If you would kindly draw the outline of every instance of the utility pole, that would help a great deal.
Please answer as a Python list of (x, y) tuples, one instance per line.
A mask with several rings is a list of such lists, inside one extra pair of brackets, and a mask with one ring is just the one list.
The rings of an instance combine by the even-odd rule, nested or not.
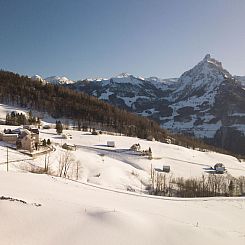
[(8, 162), (8, 146), (7, 148), (7, 173), (9, 169)]
[(45, 165), (44, 170), (47, 171), (47, 152), (45, 155)]

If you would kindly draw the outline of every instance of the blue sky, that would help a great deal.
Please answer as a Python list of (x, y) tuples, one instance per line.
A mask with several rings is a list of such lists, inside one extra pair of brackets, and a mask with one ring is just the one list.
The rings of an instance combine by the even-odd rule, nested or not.
[(178, 77), (185, 71), (197, 63), (208, 53), (223, 62), (223, 66), (233, 74), (245, 75), (245, 1), (240, 0), (158, 0), (12, 0), (0, 0), (0, 68), (23, 74), (31, 75), (38, 74), (44, 77), (55, 75), (64, 75), (72, 79), (79, 79), (89, 77), (109, 77), (124, 72), (144, 76), (156, 76), (164, 78), (173, 77)]

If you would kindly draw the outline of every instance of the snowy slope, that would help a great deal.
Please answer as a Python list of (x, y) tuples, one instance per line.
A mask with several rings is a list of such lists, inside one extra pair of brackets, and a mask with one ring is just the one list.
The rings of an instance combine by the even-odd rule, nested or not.
[(121, 193), (48, 176), (19, 173), (11, 173), (0, 172), (1, 183), (0, 188), (1, 196), (18, 200), (13, 201), (0, 199), (0, 235), (2, 244), (21, 245), (41, 245), (56, 244), (61, 245), (74, 244), (91, 244), (95, 245), (106, 244), (110, 245), (115, 244), (140, 244), (145, 245), (154, 244), (158, 245), (167, 244), (177, 245), (182, 244), (196, 245), (217, 244), (228, 245), (232, 244), (241, 245), (245, 243), (244, 223), (245, 217), (245, 198), (230, 198), (192, 199), (150, 198), (144, 196)]
[(64, 76), (60, 77), (61, 76), (53, 76), (45, 78), (45, 81), (49, 82), (47, 83), (58, 84), (62, 85), (67, 84), (71, 84), (75, 82), (71, 80)]
[(241, 82), (241, 84), (244, 90), (245, 88), (245, 76), (235, 76), (236, 79), (240, 82)]
[[(235, 158), (228, 155), (219, 154), (214, 152), (203, 152), (174, 145), (148, 141), (131, 137), (111, 135), (104, 134), (95, 136), (84, 132), (69, 130), (63, 132), (71, 135), (73, 139), (64, 139), (64, 137), (57, 135), (54, 129), (48, 130), (41, 130), (40, 139), (50, 139), (56, 149), (48, 155), (49, 168), (52, 174), (58, 174), (60, 157), (65, 154), (65, 150), (60, 147), (65, 143), (72, 145), (76, 145), (77, 151), (72, 151), (71, 155), (74, 160), (71, 166), (68, 174), (71, 179), (78, 179), (84, 182), (96, 184), (106, 187), (119, 189), (123, 190), (132, 189), (138, 192), (144, 191), (150, 183), (150, 175), (151, 167), (156, 168), (162, 168), (162, 165), (169, 165), (172, 171), (167, 175), (167, 179), (170, 176), (174, 178), (179, 177), (189, 178), (192, 177), (200, 177), (209, 173), (205, 171), (218, 162), (222, 162), (227, 167), (227, 174), (237, 177), (245, 175), (245, 162), (240, 162)], [(9, 165), (10, 171), (27, 171), (36, 166), (44, 167), (45, 160), (46, 156), (44, 155), (32, 159), (27, 156), (10, 149), (9, 156), (9, 160), (13, 162)], [(140, 143), (142, 149), (149, 149), (150, 146), (154, 155), (152, 160), (131, 151), (129, 149), (134, 143)], [(6, 147), (0, 145), (1, 160), (0, 161), (0, 170), (6, 170)], [(115, 141), (116, 148), (107, 148), (106, 143), (111, 140)], [(78, 178), (76, 172), (77, 162), (79, 162), (79, 169)], [(4, 126), (0, 126), (0, 130), (4, 128)]]
[[(47, 113), (41, 112), (34, 110), (33, 110), (26, 108), (22, 108), (16, 105), (15, 106), (13, 105), (0, 104), (0, 120), (4, 120), (5, 121), (7, 112), (8, 113), (10, 113), (13, 111), (17, 113), (21, 113), (26, 115), (27, 117), (30, 110), (31, 110), (33, 115), (40, 118), (45, 124), (54, 123), (57, 121), (55, 120), (62, 120), (62, 118), (53, 118), (49, 115)], [(69, 119), (65, 120), (69, 122)]]
[[(71, 152), (74, 159), (74, 163), (70, 169), (69, 176), (73, 179), (77, 178), (75, 169), (77, 161), (80, 161), (79, 166), (79, 179), (83, 181), (113, 188), (126, 190), (130, 187), (139, 192), (150, 184), (150, 175), (151, 167), (156, 168), (162, 168), (162, 164), (171, 166), (171, 175), (174, 177), (182, 177), (186, 178), (193, 177), (200, 177), (204, 174), (208, 173), (204, 171), (218, 162), (225, 163), (228, 173), (235, 177), (245, 176), (245, 162), (240, 162), (235, 158), (228, 155), (219, 154), (214, 152), (203, 152), (165, 143), (149, 141), (132, 137), (105, 134), (99, 135), (92, 135), (88, 132), (84, 132), (71, 130), (64, 130), (64, 134), (70, 134), (73, 139), (66, 139), (61, 135), (57, 135), (55, 129), (40, 129), (40, 139), (50, 139), (56, 149), (48, 155), (51, 173), (58, 174), (60, 156), (64, 154), (65, 150), (61, 149), (61, 145), (65, 143), (77, 146), (77, 150)], [(34, 159), (10, 149), (9, 156), (9, 160), (14, 162), (8, 167), (13, 171), (24, 171), (29, 170), (34, 166), (44, 167), (45, 159), (45, 155), (39, 156)], [(136, 143), (140, 143), (142, 151), (151, 148), (153, 153), (153, 158), (151, 161), (146, 157), (130, 151), (130, 147)], [(6, 170), (6, 149), (1, 141), (0, 144), (0, 170)], [(4, 119), (7, 112), (15, 111), (24, 112), (20, 108), (0, 105), (0, 118)], [(42, 119), (44, 124), (56, 122), (53, 118), (43, 115)], [(112, 140), (116, 142), (116, 147), (112, 149), (106, 146), (107, 142)], [(0, 132), (5, 128), (19, 128), (15, 126), (10, 126), (0, 125)], [(64, 118), (59, 120), (67, 121)]]
[[(55, 129), (40, 129), (40, 139), (50, 139), (55, 150), (50, 153), (32, 158), (12, 149), (8, 149), (9, 172), (6, 172), (7, 145), (0, 141), (0, 230), (1, 244), (21, 245), (82, 244), (147, 244), (167, 244), (178, 245), (183, 243), (192, 245), (221, 244), (228, 245), (232, 243), (238, 245), (245, 243), (245, 211), (245, 198), (206, 198), (188, 199), (155, 197), (143, 194), (150, 181), (150, 173), (151, 167), (161, 168), (163, 164), (171, 166), (171, 171), (167, 176), (190, 178), (208, 174), (204, 170), (218, 162), (225, 163), (228, 173), (236, 177), (245, 175), (245, 163), (240, 161), (233, 157), (213, 152), (202, 152), (164, 143), (148, 141), (131, 137), (105, 134), (99, 135), (92, 135), (87, 132), (64, 130), (64, 134), (71, 135), (72, 139), (65, 139), (62, 135), (57, 135)], [(76, 146), (76, 151), (71, 152), (74, 160), (68, 172), (70, 180), (57, 177), (59, 169), (59, 159), (67, 152), (60, 146), (65, 143)], [(151, 147), (153, 154), (152, 160), (133, 152), (129, 151), (130, 146), (139, 142), (143, 150)], [(45, 161), (48, 162), (50, 172), (53, 176), (28, 173), (38, 167), (44, 167)], [(5, 112), (13, 110), (19, 110), (19, 108), (0, 105), (0, 117), (4, 118)], [(115, 141), (116, 148), (107, 148), (106, 143), (110, 140)], [(0, 125), (0, 131), (6, 128), (17, 128), (13, 126)]]
[(6, 118), (6, 114), (8, 113), (12, 113), (10, 112), (14, 111), (18, 113), (26, 114), (28, 111), (22, 108), (16, 106), (12, 106), (3, 104), (0, 104), (0, 120), (5, 120)]

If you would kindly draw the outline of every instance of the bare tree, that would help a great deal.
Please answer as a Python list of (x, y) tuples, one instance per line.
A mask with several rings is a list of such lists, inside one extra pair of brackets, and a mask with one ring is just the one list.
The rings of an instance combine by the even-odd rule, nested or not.
[(59, 165), (59, 171), (58, 175), (61, 177), (67, 178), (68, 176), (68, 171), (70, 167), (74, 162), (75, 161), (73, 157), (71, 152), (68, 150), (67, 150), (60, 156)]
[(80, 170), (81, 166), (81, 163), (78, 159), (76, 162), (76, 177), (77, 181), (79, 178)]

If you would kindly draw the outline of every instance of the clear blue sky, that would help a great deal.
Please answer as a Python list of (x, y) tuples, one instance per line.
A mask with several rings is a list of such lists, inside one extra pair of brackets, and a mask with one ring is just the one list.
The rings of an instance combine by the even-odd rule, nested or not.
[(55, 75), (65, 75), (72, 79), (77, 79), (89, 77), (108, 77), (123, 72), (144, 76), (158, 76), (164, 78), (177, 77), (197, 63), (208, 53), (223, 62), (224, 67), (228, 69), (232, 74), (245, 75), (245, 0), (131, 0), (0, 0), (0, 68), (28, 75), (40, 74), (44, 77)]

